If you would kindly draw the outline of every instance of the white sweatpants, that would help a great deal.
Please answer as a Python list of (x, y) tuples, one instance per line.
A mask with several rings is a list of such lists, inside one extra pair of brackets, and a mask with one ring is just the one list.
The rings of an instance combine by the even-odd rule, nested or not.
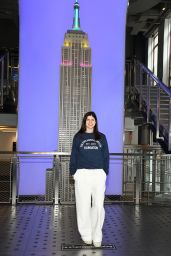
[[(83, 240), (89, 241), (93, 240), (95, 242), (102, 242), (102, 228), (104, 220), (105, 215), (104, 206), (105, 186), (106, 180), (106, 176), (105, 172), (101, 169), (78, 169), (74, 175), (75, 185), (76, 208), (77, 216), (77, 223), (79, 232)], [(92, 202), (91, 200), (92, 197)]]

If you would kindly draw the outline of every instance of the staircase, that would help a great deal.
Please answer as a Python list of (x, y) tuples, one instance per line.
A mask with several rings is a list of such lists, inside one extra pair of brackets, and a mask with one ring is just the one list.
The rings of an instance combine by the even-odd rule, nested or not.
[(139, 61), (135, 61), (134, 68), (134, 85), (139, 95), (139, 110), (143, 112), (146, 118), (147, 124), (151, 124), (156, 133), (156, 138), (162, 146), (166, 153), (170, 153), (171, 149), (171, 90), (164, 84), (146, 67), (141, 63)]

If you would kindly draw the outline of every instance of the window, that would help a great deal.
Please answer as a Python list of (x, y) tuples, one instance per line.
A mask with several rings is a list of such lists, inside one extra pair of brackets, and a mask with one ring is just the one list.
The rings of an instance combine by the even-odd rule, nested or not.
[(148, 67), (157, 77), (157, 73), (158, 59), (158, 31), (155, 31), (153, 35), (148, 39)]
[(164, 30), (164, 41), (163, 58), (163, 81), (166, 85), (171, 86), (171, 12), (170, 15), (165, 19)]

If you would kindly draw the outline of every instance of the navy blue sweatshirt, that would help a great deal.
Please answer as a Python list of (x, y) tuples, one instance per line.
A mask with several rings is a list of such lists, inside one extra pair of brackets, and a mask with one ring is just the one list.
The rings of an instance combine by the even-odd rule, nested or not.
[(94, 135), (93, 133), (88, 133), (84, 132), (86, 133), (78, 133), (74, 136), (73, 141), (71, 154), (70, 163), (70, 175), (74, 175), (77, 169), (102, 169), (104, 170), (106, 174), (108, 174), (109, 168), (109, 153), (108, 146), (106, 138), (104, 134), (100, 133), (101, 138), (99, 140), (95, 140)]

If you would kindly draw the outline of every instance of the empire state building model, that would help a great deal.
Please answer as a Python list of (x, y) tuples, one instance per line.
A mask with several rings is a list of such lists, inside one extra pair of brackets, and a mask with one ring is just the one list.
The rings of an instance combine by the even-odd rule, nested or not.
[(64, 38), (64, 43), (62, 47), (62, 52), (60, 70), (60, 102), (59, 125), (59, 140), (58, 151), (63, 152), (70, 152), (71, 150), (72, 140), (74, 135), (79, 129), (81, 125), (82, 119), (85, 113), (91, 110), (91, 98), (92, 76), (91, 54), (91, 50), (89, 46), (88, 37), (86, 33), (81, 30), (80, 26), (79, 9), (79, 4), (77, 0), (74, 5), (74, 16), (72, 29), (67, 31)]

